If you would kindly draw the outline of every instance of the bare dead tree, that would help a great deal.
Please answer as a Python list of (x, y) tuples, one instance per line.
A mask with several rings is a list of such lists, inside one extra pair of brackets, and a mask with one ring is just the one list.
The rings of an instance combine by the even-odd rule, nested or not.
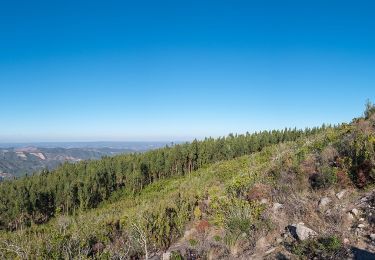
[(149, 259), (148, 248), (148, 239), (145, 231), (141, 224), (138, 222), (134, 223), (131, 224), (131, 225), (133, 233), (132, 235), (132, 239), (142, 247), (144, 251), (145, 255), (145, 260), (147, 260)]

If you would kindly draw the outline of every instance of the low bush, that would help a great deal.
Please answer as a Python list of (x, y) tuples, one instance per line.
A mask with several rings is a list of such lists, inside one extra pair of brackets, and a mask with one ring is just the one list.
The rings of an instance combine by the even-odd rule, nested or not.
[(296, 242), (292, 245), (291, 249), (292, 253), (302, 258), (311, 259), (340, 259), (347, 253), (341, 241), (338, 237), (334, 236), (325, 236), (327, 237), (322, 237), (314, 239), (308, 239), (310, 240)]
[(364, 113), (365, 119), (369, 119), (374, 113), (375, 115), (375, 105), (369, 100), (366, 102), (365, 109)]
[(335, 169), (331, 167), (325, 166), (327, 167), (322, 167), (321, 171), (316, 173), (313, 173), (309, 178), (310, 183), (312, 188), (315, 189), (329, 188), (337, 182), (337, 177)]
[(224, 227), (225, 231), (225, 235), (224, 240), (227, 245), (234, 245), (240, 237), (251, 239), (254, 235), (257, 230), (258, 224), (260, 220), (261, 215), (265, 207), (256, 202), (249, 202), (245, 200), (234, 198), (230, 199), (226, 197), (218, 201), (218, 205), (213, 213), (214, 218), (219, 221), (215, 222)]
[(183, 260), (183, 259), (182, 255), (178, 252), (172, 251), (174, 252), (171, 252), (170, 260)]

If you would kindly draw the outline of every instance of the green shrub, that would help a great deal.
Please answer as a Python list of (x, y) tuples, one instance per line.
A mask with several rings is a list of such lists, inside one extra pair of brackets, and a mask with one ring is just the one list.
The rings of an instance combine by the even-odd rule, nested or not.
[(319, 259), (328, 259), (339, 254), (343, 249), (343, 245), (341, 241), (338, 237), (334, 236), (325, 236), (327, 237), (322, 237), (314, 239), (310, 239), (305, 241), (300, 241), (293, 244), (291, 249), (292, 253), (297, 255), (300, 257), (310, 259), (316, 258)]
[(365, 119), (369, 119), (375, 112), (375, 105), (369, 100), (368, 99), (365, 106), (365, 110), (364, 113)]
[(200, 220), (202, 217), (202, 212), (199, 207), (200, 206), (196, 206), (194, 210), (194, 216), (196, 220)]
[(214, 241), (219, 242), (223, 239), (219, 236), (217, 235), (216, 235), (213, 237)]
[(194, 247), (198, 245), (198, 241), (194, 239), (189, 239), (189, 242), (190, 246)]
[(310, 183), (313, 189), (329, 188), (337, 182), (337, 177), (335, 168), (329, 166), (325, 166), (321, 168), (319, 173), (315, 173), (310, 176)]
[(171, 251), (171, 255), (170, 259), (173, 260), (183, 260), (183, 259), (182, 255), (178, 252), (173, 251), (172, 253)]
[(256, 202), (250, 202), (243, 200), (235, 198), (230, 199), (228, 198), (223, 198), (219, 201), (217, 210), (213, 214), (217, 216), (225, 230), (226, 234), (224, 239), (227, 245), (232, 245), (243, 235), (248, 238), (250, 238), (255, 230), (257, 222), (258, 222), (262, 212), (263, 212), (264, 208), (263, 206)]
[(375, 137), (373, 132), (369, 132), (367, 128), (369, 126), (364, 126), (365, 129), (361, 129), (361, 126), (358, 127), (352, 131), (350, 139), (344, 141), (342, 147), (345, 149), (341, 152), (351, 158), (351, 162), (352, 162), (350, 171), (352, 180), (357, 186), (361, 188), (375, 181), (375, 142), (374, 144)]

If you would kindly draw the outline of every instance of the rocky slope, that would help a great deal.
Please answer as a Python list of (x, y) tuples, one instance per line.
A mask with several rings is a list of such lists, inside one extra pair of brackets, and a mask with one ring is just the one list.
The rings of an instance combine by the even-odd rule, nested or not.
[[(165, 252), (154, 256), (155, 259), (301, 259), (375, 259), (375, 191), (373, 187), (375, 116), (371, 118), (355, 120), (352, 125), (345, 125), (336, 130), (308, 140), (303, 145), (285, 147), (279, 146), (261, 172), (262, 178), (250, 181), (243, 177), (234, 180), (226, 187), (229, 191), (232, 185), (240, 187), (234, 196), (262, 206), (263, 210), (260, 217), (260, 223), (255, 220), (246, 224), (246, 219), (251, 218), (242, 207), (233, 217), (233, 212), (227, 210), (225, 218), (233, 220), (228, 226), (212, 225), (214, 212), (212, 202), (215, 198), (209, 196), (199, 203), (199, 208), (203, 213), (188, 225), (182, 237)], [(235, 233), (235, 240), (227, 241), (228, 233)], [(271, 176), (272, 181), (266, 180)]]

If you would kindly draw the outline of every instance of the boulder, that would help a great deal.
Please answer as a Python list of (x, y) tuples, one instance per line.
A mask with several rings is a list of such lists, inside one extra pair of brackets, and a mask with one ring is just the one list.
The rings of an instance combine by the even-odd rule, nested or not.
[(277, 247), (274, 247), (270, 249), (263, 254), (266, 256), (276, 251), (277, 249)]
[(327, 207), (328, 205), (331, 201), (331, 199), (327, 197), (323, 197), (325, 198), (321, 198), (318, 204), (319, 209), (321, 210)]
[(350, 221), (354, 220), (354, 218), (353, 214), (349, 212), (348, 214), (347, 212), (347, 220)]
[(313, 237), (317, 236), (317, 233), (313, 230), (305, 226), (304, 223), (297, 223), (299, 224), (295, 224), (291, 225), (289, 229), (292, 235), (299, 240), (303, 241)]
[(165, 252), (164, 254), (163, 252), (162, 259), (163, 260), (170, 260), (171, 258), (171, 252)]
[(360, 213), (358, 209), (355, 208), (350, 211), (350, 212), (353, 216), (358, 217)]
[(346, 194), (348, 192), (345, 190), (341, 190), (343, 191), (338, 192), (336, 195), (337, 198), (341, 200)]
[(276, 212), (283, 208), (283, 204), (278, 203), (274, 203), (272, 209), (275, 213)]

